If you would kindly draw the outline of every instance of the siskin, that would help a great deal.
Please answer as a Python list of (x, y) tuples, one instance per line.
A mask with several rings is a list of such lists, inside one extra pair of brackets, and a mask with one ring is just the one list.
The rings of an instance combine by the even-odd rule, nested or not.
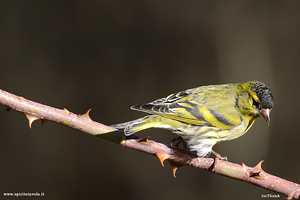
[(131, 109), (148, 113), (149, 115), (139, 119), (125, 123), (114, 125), (112, 126), (118, 129), (124, 129), (124, 134), (129, 135), (148, 128), (161, 128), (170, 130), (181, 137), (191, 151), (196, 151), (198, 156), (203, 157), (208, 156), (212, 152), (216, 155), (211, 148), (218, 142), (230, 140), (237, 138), (245, 134), (249, 129), (257, 118), (261, 116), (266, 120), (269, 126), (270, 119), (269, 114), (274, 105), (274, 101), (273, 96), (270, 90), (264, 83), (257, 81), (250, 81), (243, 83), (235, 83), (229, 84), (204, 86), (179, 92), (143, 105), (133, 105)]

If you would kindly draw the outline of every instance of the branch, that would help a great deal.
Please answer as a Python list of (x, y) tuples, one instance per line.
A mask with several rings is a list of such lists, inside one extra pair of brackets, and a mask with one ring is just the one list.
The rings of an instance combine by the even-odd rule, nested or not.
[(134, 135), (125, 137), (123, 133), (113, 128), (96, 122), (90, 119), (89, 115), (90, 109), (84, 115), (77, 115), (68, 111), (67, 109), (58, 109), (31, 101), (19, 96), (14, 95), (0, 89), (0, 104), (6, 106), (8, 110), (12, 110), (23, 113), (28, 117), (30, 129), (33, 121), (40, 119), (42, 124), (47, 121), (50, 121), (67, 126), (85, 133), (101, 138), (119, 145), (133, 149), (156, 156), (160, 159), (162, 165), (164, 166), (163, 162), (166, 160), (172, 165), (174, 178), (177, 169), (182, 166), (186, 165), (198, 168), (242, 181), (253, 184), (284, 195), (289, 199), (298, 199), (300, 195), (300, 185), (269, 174), (262, 170), (261, 166), (262, 160), (256, 167), (249, 167), (242, 163), (242, 165), (220, 160), (218, 162), (214, 169), (212, 167), (214, 160), (211, 158), (200, 158), (194, 153), (171, 146), (153, 141), (148, 139), (148, 137), (144, 138)]

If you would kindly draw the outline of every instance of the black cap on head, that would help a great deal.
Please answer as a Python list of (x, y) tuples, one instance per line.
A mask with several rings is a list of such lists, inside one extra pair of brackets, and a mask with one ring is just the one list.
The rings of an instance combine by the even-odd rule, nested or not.
[(256, 81), (254, 82), (253, 82), (252, 86), (251, 86), (254, 91), (258, 97), (259, 99), (259, 103), (261, 107), (261, 108), (265, 108), (272, 109), (274, 105), (274, 99), (272, 94), (270, 90), (265, 84), (261, 82)]

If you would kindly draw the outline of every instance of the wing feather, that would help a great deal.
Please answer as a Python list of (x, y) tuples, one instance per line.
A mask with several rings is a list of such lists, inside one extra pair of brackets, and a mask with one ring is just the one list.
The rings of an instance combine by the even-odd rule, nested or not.
[(188, 90), (177, 93), (172, 94), (167, 97), (159, 99), (149, 103), (142, 105), (135, 105), (131, 107), (131, 109), (153, 114), (164, 116), (164, 117), (190, 124), (204, 126), (213, 126), (224, 129), (230, 129), (241, 123), (240, 115), (237, 110), (235, 106), (235, 96), (231, 93), (233, 92), (224, 86), (228, 85), (223, 85), (224, 88), (208, 87), (202, 87)]

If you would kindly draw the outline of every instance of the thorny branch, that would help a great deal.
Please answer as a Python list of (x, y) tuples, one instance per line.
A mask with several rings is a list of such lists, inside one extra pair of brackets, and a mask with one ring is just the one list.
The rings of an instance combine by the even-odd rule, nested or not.
[(164, 166), (163, 162), (166, 160), (172, 165), (174, 178), (177, 168), (185, 165), (195, 167), (225, 176), (253, 184), (281, 194), (285, 195), (287, 199), (298, 199), (300, 195), (300, 185), (269, 174), (262, 170), (261, 166), (262, 160), (256, 167), (249, 167), (242, 163), (241, 165), (225, 161), (219, 160), (215, 168), (212, 168), (214, 160), (210, 158), (200, 158), (194, 153), (150, 140), (134, 135), (125, 137), (124, 134), (111, 127), (98, 123), (90, 119), (89, 114), (90, 110), (82, 115), (77, 115), (68, 111), (67, 109), (58, 109), (31, 101), (19, 96), (14, 95), (0, 89), (0, 104), (6, 106), (8, 110), (12, 110), (24, 113), (28, 119), (30, 128), (33, 121), (40, 119), (42, 124), (47, 121), (50, 121), (67, 126), (80, 131), (112, 142), (119, 145), (141, 151), (158, 157), (162, 165)]

